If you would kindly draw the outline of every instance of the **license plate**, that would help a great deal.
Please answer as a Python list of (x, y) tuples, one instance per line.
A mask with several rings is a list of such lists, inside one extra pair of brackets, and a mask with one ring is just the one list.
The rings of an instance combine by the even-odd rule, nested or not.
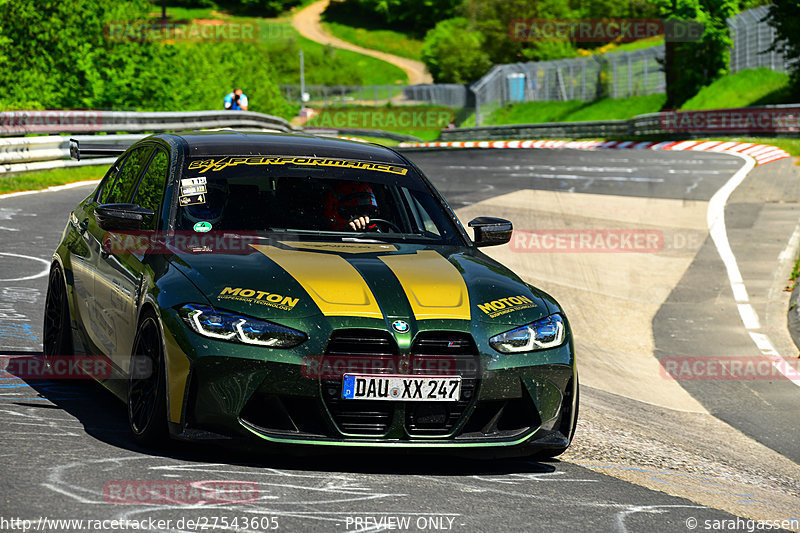
[(456, 401), (460, 400), (461, 376), (455, 376), (361, 375), (351, 374), (344, 374), (342, 394), (343, 399), (362, 400), (419, 401)]

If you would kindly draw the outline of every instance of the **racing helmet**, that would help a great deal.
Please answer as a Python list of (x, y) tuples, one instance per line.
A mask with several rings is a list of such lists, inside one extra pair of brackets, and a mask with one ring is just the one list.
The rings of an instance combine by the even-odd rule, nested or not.
[(346, 230), (349, 223), (353, 218), (363, 216), (375, 217), (378, 212), (378, 205), (372, 189), (368, 184), (354, 181), (343, 181), (336, 184), (326, 195), (324, 209), (324, 213), (334, 230)]
[(191, 227), (198, 222), (208, 222), (213, 226), (218, 224), (221, 220), (226, 206), (228, 202), (228, 191), (227, 182), (223, 181), (207, 182), (204, 203), (185, 206), (183, 209), (183, 215), (189, 226)]

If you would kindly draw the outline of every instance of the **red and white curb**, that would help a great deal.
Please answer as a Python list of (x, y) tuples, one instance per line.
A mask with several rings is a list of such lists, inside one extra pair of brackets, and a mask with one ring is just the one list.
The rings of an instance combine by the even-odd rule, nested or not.
[(690, 151), (705, 151), (746, 155), (754, 158), (759, 165), (782, 159), (792, 157), (788, 152), (774, 146), (752, 143), (712, 141), (680, 141), (658, 142), (608, 141), (519, 140), (510, 141), (468, 141), (400, 143), (398, 147), (403, 148), (473, 148), (500, 149), (561, 148), (590, 150), (599, 149), (638, 149), (661, 150)]

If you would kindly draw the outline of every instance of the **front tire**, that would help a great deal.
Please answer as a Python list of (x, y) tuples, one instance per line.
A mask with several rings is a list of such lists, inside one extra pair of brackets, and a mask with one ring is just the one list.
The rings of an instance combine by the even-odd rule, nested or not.
[(141, 445), (150, 447), (164, 443), (167, 437), (166, 381), (163, 343), (156, 316), (151, 312), (147, 312), (141, 321), (135, 338), (129, 373), (128, 396), (128, 414), (129, 426), (136, 442)]

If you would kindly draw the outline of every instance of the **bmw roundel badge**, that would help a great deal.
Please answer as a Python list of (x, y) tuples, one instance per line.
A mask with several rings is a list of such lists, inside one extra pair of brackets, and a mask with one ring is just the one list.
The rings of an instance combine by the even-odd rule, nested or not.
[(396, 332), (401, 333), (405, 333), (409, 331), (409, 324), (406, 322), (402, 320), (397, 320), (392, 323), (392, 327)]

